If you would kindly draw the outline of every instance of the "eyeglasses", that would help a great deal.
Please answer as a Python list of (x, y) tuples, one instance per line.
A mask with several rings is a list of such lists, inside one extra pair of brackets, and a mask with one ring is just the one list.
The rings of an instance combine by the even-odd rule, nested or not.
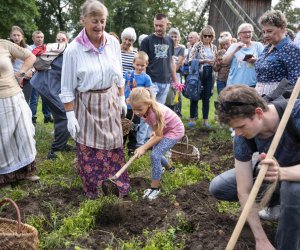
[(256, 107), (258, 106), (254, 103), (247, 103), (236, 101), (226, 101), (221, 103), (219, 102), (215, 102), (215, 109), (218, 111), (228, 113), (235, 107), (245, 106), (250, 105)]
[(203, 35), (204, 38), (212, 38), (214, 36), (212, 35)]
[(251, 34), (253, 32), (251, 31), (242, 31), (238, 33), (245, 34)]

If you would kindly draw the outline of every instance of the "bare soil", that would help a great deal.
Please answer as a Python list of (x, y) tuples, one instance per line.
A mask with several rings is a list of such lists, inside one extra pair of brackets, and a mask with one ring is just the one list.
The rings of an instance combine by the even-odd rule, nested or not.
[[(175, 191), (173, 194), (174, 199), (169, 197), (163, 196), (151, 202), (140, 199), (136, 201), (128, 199), (123, 201), (119, 207), (106, 207), (97, 218), (95, 226), (87, 238), (79, 240), (78, 244), (82, 247), (89, 249), (104, 249), (107, 244), (112, 246), (116, 249), (121, 240), (126, 241), (134, 237), (144, 241), (146, 240), (142, 230), (168, 229), (170, 226), (181, 229), (177, 234), (176, 241), (185, 241), (184, 250), (217, 249), (225, 249), (227, 243), (239, 217), (227, 214), (221, 214), (217, 212), (217, 201), (208, 193), (209, 181), (201, 181), (201, 182)], [(78, 207), (80, 202), (84, 199), (80, 190), (72, 190), (61, 188), (51, 188), (35, 195), (33, 193), (25, 199), (18, 201), (19, 208), (21, 206), (23, 216), (27, 216), (40, 214), (51, 220), (51, 209), (49, 204), (57, 209), (60, 214), (65, 216), (68, 211)], [(207, 140), (208, 136), (211, 131), (203, 130), (197, 128), (188, 131), (191, 143), (199, 148), (201, 156), (201, 160), (210, 164), (213, 173), (217, 174), (229, 169), (233, 166), (233, 159), (221, 160), (221, 156), (231, 155), (232, 150), (232, 143), (217, 142), (211, 143)], [(254, 237), (246, 224), (236, 245), (236, 249), (255, 249)], [(143, 190), (149, 186), (149, 180), (141, 177), (131, 178), (131, 183), (133, 190)], [(275, 230), (274, 225), (265, 223), (264, 227), (271, 241), (274, 241)], [(16, 215), (10, 208), (5, 208), (1, 211), (0, 216), (10, 218)], [(184, 218), (184, 224), (180, 218)], [(46, 231), (51, 229), (45, 228)]]

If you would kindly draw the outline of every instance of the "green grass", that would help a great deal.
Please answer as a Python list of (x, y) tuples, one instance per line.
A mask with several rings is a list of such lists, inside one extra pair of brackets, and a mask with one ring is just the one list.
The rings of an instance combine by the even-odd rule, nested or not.
[[(118, 205), (119, 199), (112, 197), (100, 197), (95, 200), (85, 200), (80, 203), (79, 207), (68, 207), (66, 204), (66, 210), (63, 214), (58, 212), (58, 209), (50, 202), (40, 204), (48, 210), (48, 218), (43, 214), (30, 215), (25, 218), (26, 223), (30, 224), (37, 228), (39, 232), (40, 244), (39, 249), (59, 249), (63, 248), (84, 249), (76, 245), (76, 240), (88, 237), (89, 232), (94, 228), (95, 220), (105, 206), (113, 205)], [(53, 138), (51, 132), (53, 129), (53, 123), (44, 124), (41, 109), (41, 103), (39, 103), (38, 110), (38, 115), (35, 140), (36, 138), (37, 155), (36, 160), (39, 171), (39, 176), (41, 177), (40, 184), (32, 186), (30, 182), (22, 181), (12, 188), (4, 188), (0, 189), (0, 197), (9, 197), (15, 200), (23, 199), (27, 197), (31, 194), (38, 195), (49, 188), (62, 187), (66, 189), (81, 188), (81, 181), (73, 167), (73, 161), (75, 157), (75, 152), (69, 152), (58, 153), (57, 161), (47, 160), (47, 154), (50, 149)], [(117, 249), (142, 249), (147, 250), (170, 249), (182, 249), (185, 242), (176, 242), (176, 234), (180, 231), (186, 231), (190, 230), (189, 226), (184, 219), (179, 216), (176, 228), (170, 226), (163, 230), (144, 231), (143, 235), (125, 242), (117, 238), (120, 247)], [(176, 197), (171, 194), (174, 190), (182, 188), (188, 185), (194, 184), (202, 180), (211, 180), (214, 176), (211, 171), (211, 165), (207, 162), (201, 161), (201, 163), (185, 166), (176, 162), (176, 172), (172, 174), (166, 171), (162, 178), (162, 195), (169, 197), (176, 202)], [(138, 177), (143, 177), (149, 179), (150, 185), (151, 173), (151, 165), (149, 153), (133, 162), (128, 171), (131, 178)], [(209, 121), (213, 126), (215, 131), (210, 134), (208, 140), (209, 144), (214, 143), (214, 141), (229, 142), (231, 136), (214, 121), (214, 108), (213, 101), (216, 96), (216, 92), (211, 100), (209, 117)], [(221, 202), (217, 204), (219, 213), (229, 213), (238, 206), (235, 204), (223, 203)], [(189, 115), (189, 100), (183, 97), (182, 109), (183, 121), (186, 125)], [(140, 192), (130, 192), (129, 196), (134, 202), (141, 197)], [(210, 149), (208, 145), (207, 148), (202, 148), (201, 155), (210, 154)], [(201, 118), (197, 121), (196, 128), (200, 127), (203, 123)], [(199, 117), (202, 117), (201, 108), (202, 103), (199, 100)], [(226, 160), (231, 156), (227, 155), (221, 159)], [(110, 245), (106, 249), (113, 249)], [(72, 139), (69, 143), (73, 144)]]

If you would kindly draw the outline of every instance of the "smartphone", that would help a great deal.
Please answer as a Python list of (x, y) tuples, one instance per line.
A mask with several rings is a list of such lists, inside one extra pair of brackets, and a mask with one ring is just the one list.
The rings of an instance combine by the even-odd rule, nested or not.
[(246, 54), (243, 60), (243, 61), (247, 61), (249, 59), (253, 57), (253, 55), (251, 54)]

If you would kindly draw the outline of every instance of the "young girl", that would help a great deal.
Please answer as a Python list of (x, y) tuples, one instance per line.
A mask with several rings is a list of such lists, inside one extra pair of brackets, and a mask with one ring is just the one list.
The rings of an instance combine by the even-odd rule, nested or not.
[(169, 108), (155, 101), (155, 100), (150, 90), (145, 88), (138, 87), (133, 89), (129, 97), (128, 102), (131, 106), (134, 114), (144, 119), (149, 125), (153, 131), (151, 138), (142, 146), (136, 149), (135, 153), (140, 157), (153, 147), (151, 155), (152, 169), (152, 178), (151, 187), (145, 190), (143, 198), (147, 198), (150, 200), (156, 199), (160, 192), (160, 179), (162, 172), (162, 165), (164, 165), (166, 169), (172, 169), (164, 155), (169, 150), (184, 136), (184, 125), (178, 116)]
[(226, 86), (227, 80), (230, 68), (230, 64), (226, 64), (222, 62), (223, 58), (224, 55), (229, 47), (230, 47), (232, 38), (231, 34), (228, 32), (222, 32), (218, 40), (219, 44), (219, 49), (217, 53), (217, 58), (213, 66), (213, 71), (218, 72), (217, 81), (217, 89), (218, 95)]

